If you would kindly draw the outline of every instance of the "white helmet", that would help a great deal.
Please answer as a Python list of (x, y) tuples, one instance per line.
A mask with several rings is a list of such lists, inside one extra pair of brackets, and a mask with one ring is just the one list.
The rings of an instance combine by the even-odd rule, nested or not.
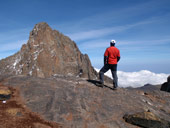
[(116, 43), (116, 41), (115, 40), (111, 40), (110, 43)]

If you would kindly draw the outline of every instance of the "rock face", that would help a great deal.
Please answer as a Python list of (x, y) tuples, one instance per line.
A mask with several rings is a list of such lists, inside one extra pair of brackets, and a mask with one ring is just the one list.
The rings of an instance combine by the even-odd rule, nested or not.
[(161, 85), (161, 89), (159, 90), (163, 91), (170, 92), (170, 76), (168, 76), (167, 81), (168, 82), (166, 82)]
[(86, 78), (96, 78), (97, 73), (96, 72), (91, 65), (88, 55), (83, 55), (79, 50), (75, 43), (69, 38), (65, 36), (56, 30), (52, 30), (47, 23), (38, 23), (40, 24), (36, 24), (32, 31), (30, 33), (29, 39), (27, 43), (23, 45), (20, 51), (14, 55), (0, 61), (0, 74), (26, 75), (40, 77), (44, 78), (56, 75), (67, 75), (80, 76)]
[[(11, 76), (7, 78), (3, 78), (0, 82), (4, 85), (19, 89), (23, 100), (26, 106), (34, 112), (36, 112), (42, 116), (47, 120), (56, 122), (65, 126), (69, 128), (138, 128), (139, 125), (137, 126), (125, 122), (123, 118), (125, 114), (131, 115), (135, 113), (141, 113), (150, 111), (151, 115), (155, 115), (155, 117), (159, 117), (158, 122), (160, 118), (166, 122), (162, 121), (161, 125), (167, 126), (167, 123), (170, 119), (170, 94), (159, 90), (160, 87), (151, 89), (151, 87), (146, 86), (147, 89), (143, 88), (131, 89), (120, 88), (116, 90), (113, 90), (109, 87), (112, 87), (112, 84), (108, 85), (103, 88), (97, 86), (92, 83), (85, 80), (81, 78), (68, 76), (57, 76), (49, 78), (40, 78), (24, 76)], [(148, 127), (150, 126), (145, 119), (143, 126)], [(158, 118), (151, 118), (156, 120)], [(142, 121), (143, 116), (140, 120)], [(151, 120), (149, 118), (148, 122)]]

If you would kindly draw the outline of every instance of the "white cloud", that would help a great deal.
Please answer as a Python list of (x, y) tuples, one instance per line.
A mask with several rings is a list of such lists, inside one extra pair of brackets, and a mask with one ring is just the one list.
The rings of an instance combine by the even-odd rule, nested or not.
[[(133, 88), (144, 86), (146, 84), (150, 84), (154, 85), (161, 84), (167, 81), (167, 79), (168, 75), (170, 75), (170, 74), (165, 74), (163, 73), (158, 74), (151, 72), (147, 70), (142, 70), (138, 72), (127, 72), (119, 71), (117, 72), (119, 80), (119, 86), (122, 87), (135, 87)], [(108, 76), (111, 78), (112, 78), (111, 72), (109, 71), (104, 74)], [(96, 69), (96, 71), (99, 71), (99, 69)]]
[(110, 35), (115, 33), (119, 33), (126, 30), (134, 27), (137, 26), (141, 25), (146, 24), (152, 23), (154, 21), (141, 21), (143, 22), (138, 22), (134, 24), (130, 24), (121, 26), (113, 27), (98, 29), (91, 30), (87, 31), (79, 32), (71, 34), (66, 34), (70, 37), (71, 37), (72, 40), (74, 40), (78, 41), (88, 39), (92, 39), (108, 35)]
[(113, 33), (115, 33), (123, 29), (122, 27), (114, 27), (116, 28), (111, 27), (113, 28), (106, 28), (93, 30), (81, 32), (70, 34), (68, 34), (71, 39), (78, 41), (80, 40), (91, 39), (107, 35)]

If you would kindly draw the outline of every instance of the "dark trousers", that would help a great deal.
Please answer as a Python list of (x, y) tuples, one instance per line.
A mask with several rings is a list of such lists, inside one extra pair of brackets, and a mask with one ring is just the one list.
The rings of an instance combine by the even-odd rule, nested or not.
[(110, 69), (112, 74), (113, 80), (114, 88), (117, 88), (118, 87), (118, 83), (117, 70), (117, 64), (105, 64), (102, 68), (99, 73), (100, 82), (103, 83), (104, 83), (104, 73), (108, 71)]

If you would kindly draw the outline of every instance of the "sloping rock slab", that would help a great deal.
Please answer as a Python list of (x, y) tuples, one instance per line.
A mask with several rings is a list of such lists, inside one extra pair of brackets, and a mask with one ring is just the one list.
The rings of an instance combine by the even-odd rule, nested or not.
[[(49, 121), (53, 121), (58, 123), (70, 128), (137, 128), (140, 126), (136, 126), (129, 123), (126, 123), (122, 117), (127, 113), (145, 112), (149, 110), (160, 118), (164, 120), (170, 120), (170, 93), (163, 92), (158, 89), (154, 90), (150, 89), (150, 90), (145, 91), (138, 89), (132, 89), (118, 88), (116, 91), (109, 88), (113, 86), (108, 84), (103, 88), (99, 87), (95, 85), (94, 80), (89, 81), (89, 80), (76, 77), (59, 76), (47, 78), (40, 78), (27, 76), (11, 76), (11, 77), (4, 79), (1, 83), (6, 86), (16, 88), (20, 91), (21, 96), (25, 105), (32, 111), (41, 115), (45, 119)], [(34, 125), (37, 127), (39, 127), (38, 121)], [(142, 127), (148, 127), (153, 128), (146, 125), (147, 126), (139, 125)], [(154, 120), (156, 119), (147, 119), (150, 120)], [(47, 124), (41, 124), (42, 126)], [(155, 123), (154, 121), (150, 123)], [(146, 122), (143, 123), (146, 124)]]
[(170, 128), (170, 122), (168, 121), (163, 120), (158, 117), (151, 112), (142, 112), (138, 113), (130, 115), (127, 114), (123, 117), (125, 121), (131, 124), (146, 128)]

